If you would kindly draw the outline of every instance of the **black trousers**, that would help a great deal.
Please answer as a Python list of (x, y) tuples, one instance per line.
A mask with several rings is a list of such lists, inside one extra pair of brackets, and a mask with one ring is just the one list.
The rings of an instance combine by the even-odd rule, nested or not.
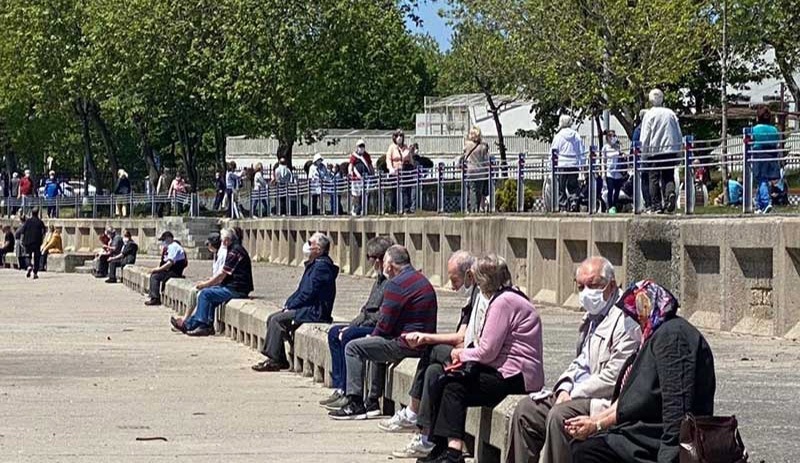
[(424, 429), (429, 429), (434, 419), (435, 405), (441, 399), (441, 389), (438, 384), (439, 380), (444, 373), (444, 366), (451, 364), (451, 353), (454, 347), (445, 343), (428, 347), (420, 359), (409, 396), (420, 401), (420, 405), (417, 414), (417, 424)]
[(282, 364), (288, 364), (288, 360), (285, 349), (285, 341), (288, 340), (293, 330), (299, 327), (299, 325), (293, 325), (294, 316), (297, 311), (291, 310), (287, 310), (271, 314), (267, 319), (264, 345), (261, 351), (262, 354), (275, 362)]
[(107, 276), (109, 267), (108, 260), (110, 256), (106, 255), (99, 255), (98, 260), (95, 276), (99, 278)]
[(26, 248), (32, 260), (29, 260), (28, 265), (30, 267), (32, 266), (33, 271), (34, 275), (38, 274), (40, 268), (42, 255), (41, 252), (41, 243), (35, 244)]
[(162, 284), (166, 283), (170, 279), (174, 277), (180, 277), (181, 275), (175, 272), (170, 269), (166, 271), (154, 273), (150, 275), (149, 286), (149, 297), (154, 300), (161, 300), (160, 293)]
[(478, 371), (468, 377), (452, 380), (445, 380), (442, 390), (441, 400), (438, 407), (436, 419), (432, 426), (431, 435), (438, 439), (445, 439), (449, 438), (464, 439), (466, 416), (468, 407), (480, 406), (493, 407), (500, 403), (506, 396), (513, 394), (522, 394), (526, 392), (523, 377), (521, 373), (505, 379), (496, 369), (479, 364), (474, 367)]
[(46, 271), (47, 269), (47, 261), (49, 253), (49, 251), (45, 251), (41, 256), (39, 270), (42, 271)]
[(649, 190), (652, 209), (662, 210), (666, 208), (666, 202), (670, 194), (675, 194), (675, 184), (674, 171), (675, 161), (671, 162), (665, 162), (668, 160), (674, 160), (677, 154), (673, 153), (666, 153), (653, 156), (648, 160), (652, 162), (644, 164), (657, 170), (648, 170), (649, 182)]
[(117, 280), (116, 276), (116, 272), (118, 268), (123, 268), (127, 264), (120, 260), (116, 260), (108, 263), (108, 277), (112, 282)]
[(569, 206), (569, 199), (570, 195), (577, 195), (579, 187), (578, 175), (579, 168), (575, 167), (567, 167), (559, 169), (558, 182), (558, 202), (560, 210), (568, 210)]
[(620, 457), (607, 443), (603, 435), (599, 436), (594, 436), (584, 441), (573, 440), (571, 446), (572, 460), (576, 463), (616, 463), (622, 461)]

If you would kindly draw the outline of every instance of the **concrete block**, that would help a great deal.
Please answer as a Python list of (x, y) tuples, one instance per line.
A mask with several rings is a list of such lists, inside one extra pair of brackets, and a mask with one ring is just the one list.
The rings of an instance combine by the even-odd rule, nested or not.
[(561, 219), (559, 223), (558, 273), (559, 277), (558, 290), (558, 300), (560, 306), (576, 309), (581, 308), (575, 284), (575, 274), (578, 267), (589, 256), (592, 228), (590, 220), (570, 219)]
[(524, 292), (530, 296), (529, 291), (531, 287), (532, 274), (532, 253), (530, 247), (530, 228), (532, 221), (529, 219), (511, 218), (507, 218), (505, 222), (505, 231), (504, 236), (500, 237), (503, 241), (498, 248), (497, 252), (506, 258), (512, 275), (513, 282)]
[(447, 284), (446, 263), (446, 259), (450, 257), (443, 254), (442, 237), (443, 219), (439, 218), (432, 218), (424, 221), (423, 236), (423, 267), (428, 278), (434, 286), (443, 286)]
[(58, 273), (76, 273), (76, 268), (82, 267), (94, 259), (95, 255), (94, 253), (82, 252), (69, 252), (61, 254), (52, 254), (48, 255), (48, 271)]
[(529, 294), (537, 304), (558, 305), (559, 267), (558, 257), (559, 241), (559, 219), (533, 219), (530, 228), (530, 237), (532, 254), (531, 267), (531, 275)]
[(680, 233), (679, 220), (652, 218), (639, 218), (628, 223), (628, 245), (626, 254), (627, 264), (627, 281), (633, 282), (645, 279), (651, 279), (669, 289), (680, 299), (682, 298), (680, 281), (681, 267)]
[(694, 220), (681, 222), (681, 246), (682, 250), (681, 269), (681, 278), (682, 286), (679, 292), (682, 293), (681, 304), (682, 315), (697, 326), (712, 329), (719, 329), (721, 325), (723, 308), (725, 302), (723, 277), (724, 257), (723, 251), (725, 238), (724, 229), (725, 224), (717, 221)]
[(633, 219), (622, 219), (592, 218), (592, 237), (591, 254), (603, 256), (609, 260), (615, 268), (616, 278), (619, 285), (624, 287), (628, 284), (626, 272), (626, 268), (627, 264), (626, 260), (627, 232), (628, 222)]

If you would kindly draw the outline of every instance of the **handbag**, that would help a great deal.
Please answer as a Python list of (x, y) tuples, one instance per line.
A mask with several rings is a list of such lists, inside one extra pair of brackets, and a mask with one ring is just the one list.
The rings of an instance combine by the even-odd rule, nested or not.
[(688, 413), (682, 420), (680, 430), (680, 463), (747, 463), (748, 455), (738, 429), (738, 423), (735, 416), (722, 417), (710, 416), (695, 416)]

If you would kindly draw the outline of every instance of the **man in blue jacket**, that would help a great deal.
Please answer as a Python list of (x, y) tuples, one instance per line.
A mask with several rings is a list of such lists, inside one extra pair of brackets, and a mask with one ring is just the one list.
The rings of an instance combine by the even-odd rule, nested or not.
[(268, 318), (264, 346), (261, 353), (268, 358), (252, 367), (254, 371), (265, 372), (279, 371), (289, 367), (284, 344), (290, 333), (304, 323), (331, 323), (333, 306), (336, 295), (336, 279), (340, 270), (329, 257), (331, 239), (322, 233), (315, 233), (308, 241), (310, 251), (309, 258), (305, 265), (305, 270), (298, 288), (287, 300), (282, 311), (273, 314)]

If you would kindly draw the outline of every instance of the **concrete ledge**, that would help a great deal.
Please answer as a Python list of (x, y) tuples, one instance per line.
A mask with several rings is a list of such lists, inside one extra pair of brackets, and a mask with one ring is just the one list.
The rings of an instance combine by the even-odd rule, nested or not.
[(180, 315), (184, 315), (195, 306), (197, 299), (198, 292), (195, 288), (195, 283), (181, 278), (172, 278), (165, 283), (161, 294), (162, 304), (172, 309)]
[(149, 287), (149, 269), (147, 268), (136, 265), (126, 265), (123, 270), (123, 284), (130, 289), (140, 294), (147, 294)]
[(93, 260), (95, 256), (93, 253), (76, 252), (66, 252), (68, 253), (56, 254), (49, 254), (47, 260), (47, 268), (49, 272), (64, 273), (75, 273), (77, 267), (82, 267), (88, 262)]

